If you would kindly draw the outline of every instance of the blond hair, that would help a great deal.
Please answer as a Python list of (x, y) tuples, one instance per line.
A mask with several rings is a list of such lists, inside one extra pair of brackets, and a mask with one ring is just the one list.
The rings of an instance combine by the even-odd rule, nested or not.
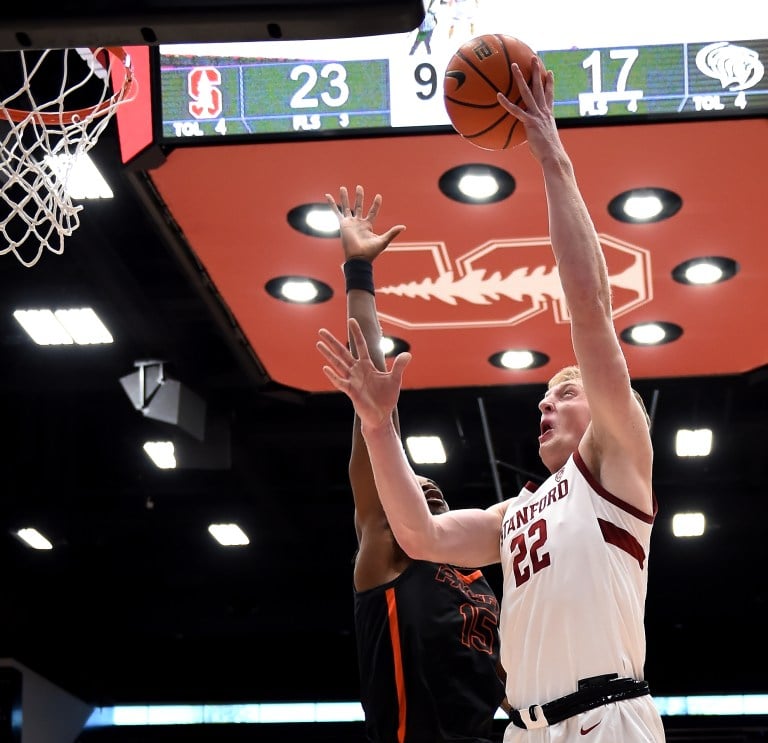
[[(548, 390), (560, 383), (577, 379), (581, 380), (581, 375), (580, 368), (576, 365), (571, 365), (561, 369), (551, 377), (547, 384)], [(648, 426), (650, 429), (651, 421), (647, 409), (643, 400), (639, 393), (632, 387), (632, 393), (639, 404), (644, 414)]]

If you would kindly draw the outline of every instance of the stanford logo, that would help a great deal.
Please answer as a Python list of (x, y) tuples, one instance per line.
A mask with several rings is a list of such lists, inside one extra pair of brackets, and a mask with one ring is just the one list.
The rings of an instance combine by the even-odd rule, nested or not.
[(189, 72), (187, 78), (187, 91), (191, 101), (188, 105), (189, 113), (196, 119), (210, 119), (219, 117), (223, 110), (223, 99), (220, 87), (222, 81), (220, 71), (214, 67), (196, 67)]
[[(569, 315), (548, 238), (527, 238), (516, 240), (492, 240), (451, 261), (444, 243), (400, 243), (392, 245), (376, 259), (377, 300), (380, 317), (396, 325), (409, 328), (459, 328), (516, 325), (544, 312), (552, 311), (555, 323), (569, 323)], [(649, 250), (600, 234), (600, 240), (606, 259), (613, 299), (613, 316), (618, 317), (651, 300), (653, 296)]]

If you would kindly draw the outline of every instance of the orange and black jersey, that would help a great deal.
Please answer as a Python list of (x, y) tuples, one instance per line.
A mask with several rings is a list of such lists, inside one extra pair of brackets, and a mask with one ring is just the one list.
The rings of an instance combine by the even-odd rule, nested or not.
[(376, 743), (485, 743), (492, 740), (493, 718), (504, 696), (503, 684), (498, 675), (498, 600), (480, 570), (462, 570), (443, 564), (415, 561), (396, 580), (369, 590), (355, 593), (355, 620), (362, 705), (365, 713), (367, 738)]

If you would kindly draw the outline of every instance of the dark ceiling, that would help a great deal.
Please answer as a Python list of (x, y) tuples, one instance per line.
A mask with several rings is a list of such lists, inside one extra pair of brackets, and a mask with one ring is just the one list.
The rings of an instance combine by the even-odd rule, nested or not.
[[(46, 253), (35, 267), (23, 268), (11, 254), (0, 259), (0, 406), (3, 423), (0, 560), (3, 566), (0, 657), (14, 658), (90, 704), (168, 701), (344, 700), (357, 698), (357, 671), (352, 624), (351, 565), (355, 544), (346, 468), (352, 419), (349, 401), (328, 390), (313, 341), (318, 327), (343, 328), (344, 305), (338, 242), (302, 235), (288, 226), (287, 211), (359, 182), (385, 196), (379, 227), (402, 221), (409, 226), (401, 242), (421, 246), (444, 242), (449, 265), (488, 240), (524, 240), (547, 235), (540, 175), (524, 147), (501, 156), (475, 149), (452, 134), (177, 149), (149, 173), (123, 168), (113, 123), (91, 153), (115, 193), (114, 199), (85, 203), (80, 225), (60, 256)], [(643, 320), (666, 320), (684, 327), (680, 340), (657, 349), (626, 347), (636, 385), (654, 414), (655, 486), (660, 508), (653, 538), (647, 611), (647, 674), (656, 695), (766, 691), (763, 663), (768, 587), (764, 466), (768, 405), (766, 189), (768, 121), (749, 119), (701, 123), (582, 128), (563, 132), (600, 233), (650, 252), (652, 295), (617, 319), (618, 329)], [(556, 324), (552, 297), (535, 320), (474, 326), (478, 308), (458, 301), (473, 322), (450, 314), (455, 306), (415, 308), (407, 323), (384, 322), (384, 330), (408, 340), (415, 355), (400, 405), (404, 433), (440, 433), (447, 442), (449, 463), (421, 469), (441, 482), (453, 507), (488, 505), (544, 471), (537, 457), (538, 402), (546, 378), (569, 359), (567, 325)], [(118, 380), (148, 359), (163, 360), (167, 374), (206, 400), (211, 435), (202, 443), (176, 426), (147, 418), (134, 408)], [(42, 347), (32, 344), (11, 314), (17, 308), (94, 306), (116, 340), (109, 346)], [(440, 174), (462, 162), (491, 162), (510, 171), (519, 185), (511, 200), (474, 209), (451, 203), (437, 189)], [(656, 226), (622, 225), (608, 216), (606, 202), (626, 188), (648, 185), (670, 188), (684, 199), (675, 219)], [(713, 254), (733, 257), (741, 267), (734, 280), (709, 288), (684, 288), (669, 277), (684, 258)], [(305, 274), (329, 283), (335, 295), (325, 304), (296, 307), (269, 297), (264, 288), (270, 277)], [(486, 363), (493, 350), (515, 344), (539, 347), (552, 361), (536, 373), (504, 373)], [(714, 452), (706, 459), (680, 460), (672, 451), (675, 428), (702, 425), (714, 429)], [(157, 470), (140, 449), (144, 439), (174, 438), (184, 466), (170, 472)], [(673, 539), (670, 519), (677, 510), (703, 510), (708, 530), (700, 539)], [(239, 522), (252, 539), (248, 547), (223, 549), (206, 533), (209, 522)], [(23, 526), (35, 526), (55, 544), (51, 552), (32, 551), (13, 535)], [(391, 318), (399, 315), (395, 300), (383, 293), (379, 303)], [(447, 327), (412, 326), (425, 315), (446, 320)], [(526, 257), (528, 268), (550, 264), (546, 251)]]

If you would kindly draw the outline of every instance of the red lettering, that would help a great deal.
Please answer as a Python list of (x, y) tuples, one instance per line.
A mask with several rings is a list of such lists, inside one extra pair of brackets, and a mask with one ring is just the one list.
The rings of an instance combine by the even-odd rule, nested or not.
[[(510, 551), (512, 555), (512, 570), (516, 587), (518, 587), (530, 579), (533, 574), (550, 565), (551, 561), (550, 554), (544, 551), (544, 547), (547, 540), (547, 528), (545, 519), (539, 519), (531, 524), (526, 533), (517, 534), (510, 543)], [(530, 548), (527, 543), (526, 534), (531, 541)], [(530, 555), (530, 561), (525, 560)], [(523, 563), (530, 562), (530, 566)]]

